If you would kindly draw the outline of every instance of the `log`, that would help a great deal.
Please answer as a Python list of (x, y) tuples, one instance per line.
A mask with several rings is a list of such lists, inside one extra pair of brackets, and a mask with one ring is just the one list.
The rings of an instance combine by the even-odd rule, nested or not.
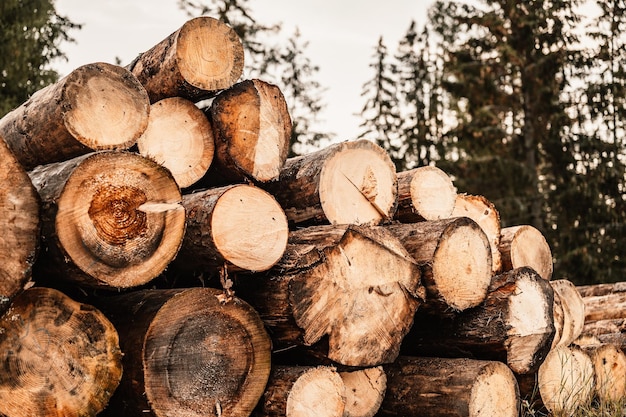
[(344, 416), (346, 400), (346, 388), (341, 378), (335, 368), (326, 366), (315, 367), (299, 366), (274, 366), (272, 371), (262, 400), (255, 411), (254, 416), (261, 417), (340, 417)]
[(423, 297), (418, 266), (395, 237), (382, 227), (349, 225), (337, 226), (326, 225), (306, 228), (290, 233), (289, 244), (282, 259), (269, 272), (240, 278), (235, 284), (236, 293), (251, 304), (259, 313), (269, 329), (277, 352), (300, 346), (318, 348), (324, 356), (335, 363), (350, 366), (370, 367), (393, 361), (397, 357), (401, 340), (411, 327), (414, 315)]
[(554, 302), (553, 311), (555, 327), (555, 336), (552, 344), (552, 348), (559, 345), (568, 346), (582, 334), (585, 318), (585, 306), (582, 298), (571, 281), (564, 279), (549, 281), (554, 291)]
[(116, 151), (103, 151), (79, 157), (63, 162), (38, 167), (29, 174), (42, 199), (42, 234), (44, 245), (39, 261), (35, 266), (44, 276), (48, 275), (81, 285), (109, 289), (135, 287), (146, 283), (161, 274), (176, 254), (182, 241), (185, 227), (185, 215), (179, 189), (169, 171), (154, 162), (135, 153)]
[(618, 292), (605, 295), (583, 297), (585, 313), (585, 322), (601, 320), (626, 318), (626, 292)]
[(596, 336), (596, 337), (607, 334), (626, 333), (626, 318), (618, 318), (616, 319), (609, 319), (603, 320), (589, 321), (584, 323), (583, 328), (581, 335), (590, 336)]
[(517, 374), (528, 374), (536, 371), (550, 350), (555, 330), (553, 322), (553, 290), (548, 281), (544, 280), (532, 269), (525, 267), (503, 273), (494, 277), (488, 291), (486, 299), (477, 307), (463, 311), (451, 316), (420, 315), (421, 309), (417, 312), (414, 325), (403, 341), (402, 354), (416, 356), (462, 357), (484, 360), (497, 360), (505, 363)]
[(584, 343), (577, 343), (591, 359), (593, 365), (595, 380), (595, 395), (602, 403), (616, 403), (622, 400), (626, 395), (626, 355), (620, 347), (610, 343), (603, 343), (598, 340)]
[(40, 215), (39, 197), (28, 175), (10, 151), (5, 142), (0, 137), (0, 181), (6, 186), (0, 187), (0, 243), (0, 315), (7, 310), (11, 302), (24, 288), (31, 278), (33, 265), (38, 255), (40, 226)]
[(286, 249), (289, 231), (286, 217), (281, 207), (269, 193), (252, 185), (239, 184), (211, 189), (184, 195), (183, 204), (187, 212), (186, 231), (181, 248), (174, 264), (186, 269), (193, 268), (197, 269), (210, 268), (217, 270), (225, 265), (229, 271), (266, 271), (278, 262)]
[(626, 282), (616, 282), (614, 283), (593, 284), (587, 285), (580, 285), (576, 287), (578, 291), (582, 297), (599, 296), (607, 295), (611, 294), (616, 293), (626, 292)]
[(421, 309), (433, 310), (439, 314), (448, 311), (461, 311), (478, 305), (485, 299), (492, 275), (490, 246), (486, 235), (477, 223), (466, 217), (446, 219), (403, 224), (393, 224), (386, 226), (402, 243), (412, 257), (420, 264), (422, 272), (422, 282), (426, 289), (427, 298)]
[(166, 289), (140, 290), (121, 295), (103, 297), (99, 300), (102, 310), (118, 328), (125, 372), (121, 382), (103, 416), (187, 416), (194, 417), (220, 415), (242, 417), (249, 415), (263, 394), (270, 372), (270, 340), (257, 313), (246, 303), (219, 290), (208, 288), (188, 288), (184, 289)]
[(147, 127), (149, 111), (149, 103), (147, 93), (140, 83), (128, 70), (115, 65), (103, 63), (92, 63), (77, 68), (65, 77), (33, 94), (27, 101), (0, 119), (0, 136), (4, 138), (8, 146), (24, 169), (30, 170), (40, 165), (64, 161), (97, 150), (122, 149), (130, 148)]
[(545, 279), (550, 280), (552, 276), (553, 268), (552, 252), (543, 234), (535, 228), (529, 225), (521, 225), (502, 228), (498, 248), (501, 255), (502, 263), (502, 270), (509, 270), (524, 266), (531, 267)]
[(234, 84), (242, 74), (244, 62), (244, 52), (241, 40), (233, 29), (222, 21), (206, 16), (202, 16), (187, 21), (177, 30), (148, 50), (140, 54), (127, 67), (137, 78), (147, 90), (151, 103), (170, 97), (182, 97), (196, 102), (202, 99), (211, 97)]
[(501, 232), (500, 215), (495, 205), (483, 196), (461, 194), (457, 194), (453, 211), (451, 217), (469, 217), (481, 226), (489, 240), (492, 253), (492, 266), (494, 274), (502, 271), (502, 261), (499, 246)]
[(15, 417), (50, 416), (94, 416), (106, 407), (112, 394), (118, 386), (122, 373), (122, 361), (117, 331), (106, 317), (91, 305), (78, 303), (61, 292), (50, 288), (34, 287), (26, 290), (16, 297), (7, 313), (0, 318), (0, 361), (2, 368), (0, 375), (0, 415)]
[(373, 417), (378, 411), (381, 405), (385, 395), (387, 382), (387, 378), (384, 370), (382, 366), (357, 370), (338, 372), (346, 388), (346, 402), (343, 417)]
[(196, 107), (194, 103), (180, 97), (173, 97), (161, 100), (151, 105), (148, 124), (146, 129), (137, 141), (138, 151), (141, 155), (150, 158), (167, 168), (172, 174), (180, 188), (185, 188), (189, 187), (198, 181), (205, 175), (212, 163), (214, 154), (214, 139), (211, 125), (203, 111)]
[(457, 192), (450, 177), (442, 170), (434, 166), (424, 166), (397, 173), (398, 191), (398, 207), (394, 217), (398, 221), (405, 223), (432, 220), (437, 220), (451, 217), (455, 204)]
[(277, 179), (286, 161), (288, 155), (292, 130), (292, 123), (285, 98), (278, 87), (257, 79), (253, 79), (240, 82), (217, 96), (206, 111), (214, 128), (216, 150), (214, 165), (207, 175), (205, 183), (209, 185), (223, 185), (227, 183), (240, 182), (244, 180), (263, 183)]
[(429, 417), (449, 416), (468, 417), (490, 416), (511, 417), (518, 417), (520, 401), (518, 385), (514, 375), (502, 362), (473, 360), (464, 358), (454, 359), (401, 356), (395, 363), (384, 366), (387, 377), (387, 391), (378, 416)]
[(334, 144), (318, 151), (301, 156), (287, 159), (278, 180), (261, 185), (274, 195), (285, 211), (290, 223), (303, 225), (320, 224), (378, 224), (392, 220), (397, 206), (397, 183), (394, 165), (387, 153), (379, 146), (367, 140), (359, 140)]
[[(530, 405), (534, 411), (546, 410), (553, 415), (571, 416), (577, 409), (588, 406), (592, 399), (594, 391), (594, 369), (591, 359), (577, 346), (572, 345), (568, 346), (559, 346), (551, 350), (548, 354), (535, 375), (525, 375), (526, 380), (518, 380), (522, 398), (529, 398)], [(535, 391), (540, 395), (532, 395)]]

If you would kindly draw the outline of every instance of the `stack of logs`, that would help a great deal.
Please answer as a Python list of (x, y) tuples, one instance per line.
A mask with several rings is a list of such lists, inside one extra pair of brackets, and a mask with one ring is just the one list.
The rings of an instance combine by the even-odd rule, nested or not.
[(244, 50), (232, 28), (213, 18), (194, 18), (125, 67), (96, 62), (79, 68), (0, 119), (0, 171), (5, 185), (0, 191), (0, 365), (0, 416), (41, 416), (518, 416), (524, 404), (566, 414), (594, 398), (622, 398), (626, 387), (621, 332), (626, 311), (615, 317), (597, 317), (594, 311), (616, 311), (606, 305), (591, 309), (596, 298), (626, 295), (614, 286), (599, 295), (600, 287), (577, 288), (567, 279), (552, 280), (552, 254), (541, 232), (529, 225), (502, 227), (496, 207), (484, 197), (458, 193), (449, 176), (436, 167), (421, 167), (397, 173), (387, 153), (372, 142), (361, 140), (338, 143), (299, 157), (287, 158), (292, 124), (281, 89), (259, 79), (241, 80)]

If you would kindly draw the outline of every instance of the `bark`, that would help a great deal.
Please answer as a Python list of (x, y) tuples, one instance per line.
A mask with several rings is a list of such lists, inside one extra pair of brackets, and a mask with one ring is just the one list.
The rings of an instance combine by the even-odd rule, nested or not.
[(388, 377), (387, 391), (378, 416), (429, 417), (471, 417), (486, 416), (515, 417), (519, 415), (519, 389), (514, 375), (508, 367), (501, 362), (464, 359), (426, 358), (405, 356), (384, 367)]
[(179, 189), (169, 171), (152, 161), (137, 154), (118, 151), (104, 151), (75, 158), (65, 162), (41, 166), (31, 172), (31, 178), (42, 199), (42, 233), (45, 245), (36, 267), (46, 276), (50, 275), (82, 285), (104, 288), (128, 288), (144, 284), (161, 274), (177, 253), (183, 238), (185, 223), (185, 215)]
[(161, 100), (151, 105), (148, 125), (145, 131), (137, 140), (138, 150), (140, 154), (152, 159), (167, 168), (172, 174), (180, 188), (186, 188), (197, 182), (205, 175), (212, 163), (214, 154), (214, 139), (211, 125), (204, 113), (191, 101), (178, 97), (173, 97)]
[(257, 313), (246, 303), (221, 291), (208, 288), (190, 288), (163, 290), (143, 290), (100, 299), (101, 308), (118, 328), (125, 372), (120, 384), (103, 416), (165, 416), (182, 415), (192, 417), (226, 415), (248, 417), (264, 391), (270, 372), (270, 340)]
[(397, 173), (398, 189), (398, 207), (394, 217), (401, 222), (408, 223), (429, 220), (437, 220), (451, 217), (457, 195), (457, 191), (452, 182), (451, 178), (442, 170), (433, 166), (424, 166)]
[(40, 287), (33, 287), (23, 292), (14, 300), (9, 311), (0, 318), (0, 361), (2, 368), (0, 375), (0, 415), (15, 417), (50, 416), (94, 416), (106, 407), (112, 394), (118, 386), (122, 373), (121, 355), (117, 331), (101, 312), (91, 305), (78, 303), (57, 290)]
[(599, 296), (607, 295), (617, 293), (626, 292), (626, 282), (617, 282), (611, 283), (596, 284), (576, 286), (578, 291), (582, 297)]
[(485, 360), (496, 360), (504, 362), (517, 374), (528, 374), (536, 371), (550, 350), (555, 330), (553, 322), (553, 288), (531, 268), (519, 268), (494, 277), (486, 298), (479, 306), (458, 313), (452, 316), (420, 315), (420, 310), (415, 318), (415, 324), (405, 339), (403, 346), (403, 353), (408, 355), (462, 357)]
[(499, 247), (501, 232), (500, 215), (494, 204), (482, 196), (469, 195), (465, 194), (458, 194), (455, 201), (455, 206), (452, 213), (452, 217), (469, 217), (481, 226), (488, 238), (492, 254), (492, 267), (494, 273), (502, 272), (502, 262)]
[(585, 322), (583, 326), (582, 335), (591, 336), (599, 336), (607, 334), (626, 333), (626, 318), (618, 318), (616, 319), (611, 319), (591, 321)]
[(575, 285), (569, 280), (562, 279), (549, 282), (553, 288), (555, 296), (553, 309), (555, 328), (555, 336), (553, 340), (552, 347), (559, 346), (568, 346), (582, 334), (585, 318), (585, 306), (582, 298), (576, 289)]
[(447, 311), (461, 311), (478, 305), (485, 299), (492, 275), (491, 251), (487, 237), (478, 224), (466, 217), (439, 220), (405, 224), (394, 224), (386, 226), (402, 243), (413, 258), (422, 266), (422, 281), (428, 292), (423, 309), (433, 310), (440, 314)]
[(0, 187), (0, 316), (8, 308), (12, 300), (24, 289), (31, 277), (33, 265), (38, 255), (40, 226), (40, 203), (38, 195), (29, 177), (10, 151), (0, 136), (0, 182), (6, 186)]
[(533, 268), (540, 276), (547, 280), (551, 280), (553, 268), (552, 252), (545, 238), (541, 232), (535, 228), (529, 225), (521, 225), (502, 228), (499, 244), (499, 251), (501, 255), (502, 263), (502, 270), (504, 271), (526, 266)]
[(342, 379), (335, 368), (323, 366), (319, 367), (293, 366), (295, 367), (275, 366), (272, 370), (263, 398), (254, 414), (257, 417), (343, 417), (346, 401), (346, 388)]
[(149, 111), (149, 101), (145, 90), (136, 78), (126, 69), (106, 63), (94, 63), (79, 67), (56, 83), (42, 89), (33, 95), (24, 103), (0, 119), (0, 133), (19, 162), (28, 171), (40, 165), (64, 161), (96, 150), (125, 149), (131, 147), (147, 127)]
[(244, 55), (242, 42), (234, 30), (222, 21), (206, 16), (190, 19), (177, 30), (145, 52), (141, 53), (127, 68), (134, 74), (146, 89), (152, 104), (166, 97), (182, 97), (195, 102), (213, 96), (220, 91), (233, 85), (243, 73)]
[(367, 140), (359, 140), (331, 145), (321, 150), (287, 160), (277, 181), (262, 185), (274, 195), (284, 209), (290, 222), (297, 224), (379, 224), (391, 220), (397, 207), (397, 183), (394, 165), (388, 155), (382, 148)]
[(378, 411), (381, 405), (385, 395), (387, 383), (387, 378), (382, 366), (378, 366), (359, 370), (339, 372), (339, 374), (345, 385), (346, 389), (346, 402), (343, 417), (373, 417)]
[(585, 313), (585, 322), (601, 320), (626, 318), (626, 292), (617, 292), (604, 295), (583, 297)]
[(263, 183), (277, 179), (286, 161), (289, 151), (292, 128), (292, 123), (284, 96), (278, 87), (257, 79), (241, 81), (222, 93), (214, 99), (207, 112), (214, 128), (216, 151), (214, 165), (207, 175), (206, 182), (210, 185), (220, 185), (246, 180)]
[(281, 261), (267, 273), (240, 279), (236, 290), (238, 295), (252, 304), (258, 311), (270, 330), (276, 351), (302, 346), (319, 347), (327, 358), (336, 363), (351, 366), (370, 367), (393, 361), (397, 356), (401, 340), (411, 327), (414, 315), (423, 295), (418, 267), (399, 241), (384, 228), (371, 226), (327, 226), (308, 227), (290, 234), (290, 243)]
[(264, 271), (269, 269), (279, 261), (286, 249), (289, 231), (286, 217), (281, 207), (269, 193), (257, 187), (242, 184), (221, 187), (184, 195), (183, 204), (187, 212), (187, 226), (181, 249), (175, 263), (184, 268), (208, 268), (217, 269), (226, 266), (228, 270), (241, 271)]
[(592, 399), (594, 391), (594, 370), (591, 358), (578, 347), (572, 346), (558, 346), (550, 351), (541, 365), (536, 375), (524, 375), (518, 382), (522, 398), (527, 398), (532, 409), (536, 411), (546, 410), (553, 415), (571, 416), (577, 409), (588, 405)]

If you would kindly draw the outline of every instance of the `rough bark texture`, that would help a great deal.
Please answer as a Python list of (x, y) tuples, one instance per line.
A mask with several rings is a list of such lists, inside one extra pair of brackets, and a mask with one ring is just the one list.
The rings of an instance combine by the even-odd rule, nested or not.
[(504, 362), (517, 374), (528, 374), (536, 371), (548, 353), (554, 336), (553, 311), (553, 288), (531, 268), (519, 268), (494, 277), (485, 300), (477, 307), (460, 312), (452, 316), (442, 317), (417, 314), (411, 331), (404, 340), (403, 353), (409, 355), (433, 355), (451, 357), (463, 357), (487, 360), (498, 360)]
[(585, 313), (585, 322), (601, 320), (626, 318), (626, 292), (618, 292), (604, 295), (583, 297)]
[(344, 411), (344, 417), (373, 417), (378, 411), (385, 395), (387, 383), (387, 378), (384, 370), (382, 366), (361, 369), (360, 370), (339, 372), (339, 374), (345, 385), (346, 389), (346, 403)]
[(24, 291), (15, 299), (7, 313), (0, 318), (0, 415), (15, 417), (50, 416), (94, 416), (104, 409), (120, 381), (122, 370), (121, 355), (117, 331), (101, 312), (90, 305), (78, 303), (54, 289), (35, 287)]
[(582, 297), (597, 296), (607, 295), (615, 293), (626, 292), (626, 281), (622, 282), (608, 283), (600, 284), (596, 284), (577, 286), (578, 291)]
[(202, 16), (188, 21), (176, 31), (147, 51), (142, 53), (127, 67), (145, 87), (152, 103), (168, 97), (181, 97), (194, 101), (210, 97), (236, 83), (243, 71), (244, 53), (241, 40), (233, 29), (221, 21), (207, 16)]
[(24, 103), (0, 119), (0, 133), (19, 162), (28, 171), (39, 165), (64, 161), (95, 150), (124, 149), (131, 147), (146, 128), (148, 122), (149, 106), (148, 97), (145, 90), (135, 77), (126, 69), (106, 63), (95, 63), (79, 67), (57, 82), (36, 92)]
[(394, 166), (390, 158), (384, 150), (370, 141), (361, 140), (335, 144), (315, 152), (287, 160), (277, 181), (262, 185), (274, 195), (284, 209), (290, 222), (297, 224), (327, 223), (334, 224), (379, 224), (392, 219), (397, 207), (397, 183)]
[(418, 267), (397, 239), (383, 228), (358, 226), (316, 226), (290, 233), (290, 244), (280, 262), (265, 275), (258, 274), (241, 281), (236, 293), (254, 306), (270, 329), (275, 349), (280, 350), (301, 345), (312, 346), (328, 335), (325, 355), (333, 362), (350, 366), (375, 366), (393, 361), (397, 356), (401, 340), (412, 325), (413, 317), (423, 295)]
[(191, 288), (166, 290), (143, 290), (99, 300), (102, 310), (118, 328), (125, 372), (119, 387), (103, 416), (165, 416), (182, 415), (192, 417), (225, 415), (247, 417), (260, 399), (268, 380), (270, 369), (270, 340), (257, 313), (246, 303), (221, 291), (208, 288)]
[(255, 411), (254, 416), (261, 417), (340, 417), (344, 416), (346, 400), (346, 388), (342, 379), (335, 368), (326, 366), (314, 367), (296, 366), (292, 367), (284, 366), (275, 366), (272, 371), (263, 399)]
[(148, 126), (142, 135), (138, 138), (137, 143), (139, 153), (166, 167), (172, 174), (178, 185), (182, 188), (190, 187), (205, 175), (212, 163), (214, 154), (214, 139), (211, 125), (204, 113), (191, 101), (178, 97), (173, 97), (161, 100), (151, 105)]
[(487, 236), (489, 241), (492, 254), (492, 266), (494, 274), (502, 271), (502, 261), (499, 246), (501, 231), (500, 215), (493, 203), (482, 196), (469, 195), (465, 194), (457, 194), (455, 202), (455, 206), (452, 213), (452, 217), (469, 217), (479, 224)]
[(555, 328), (555, 336), (553, 340), (552, 347), (559, 346), (568, 346), (582, 334), (585, 318), (585, 306), (582, 298), (576, 289), (575, 285), (569, 280), (562, 279), (549, 282), (555, 292), (553, 309)]
[(424, 166), (397, 173), (398, 189), (398, 207), (394, 217), (398, 220), (405, 223), (429, 220), (436, 220), (451, 217), (455, 204), (457, 192), (450, 177), (442, 170), (433, 166)]
[(257, 79), (241, 81), (215, 98), (207, 111), (214, 128), (216, 151), (214, 165), (205, 178), (205, 182), (216, 184), (246, 180), (263, 183), (277, 179), (288, 157), (292, 128), (292, 123), (284, 96), (278, 87)]
[(0, 183), (5, 184), (0, 190), (0, 315), (9, 307), (11, 300), (21, 292), (31, 277), (33, 264), (38, 256), (40, 224), (40, 216), (39, 197), (27, 174), (10, 151), (0, 136)]
[(257, 187), (242, 184), (222, 187), (184, 195), (183, 204), (187, 212), (187, 222), (186, 233), (176, 263), (179, 267), (196, 269), (209, 268), (214, 270), (225, 266), (230, 270), (264, 271), (269, 269), (279, 261), (286, 249), (289, 231), (286, 217), (281, 207), (269, 193)]
[(525, 266), (531, 267), (541, 276), (547, 280), (551, 280), (553, 269), (553, 263), (551, 250), (545, 238), (541, 232), (535, 228), (529, 225), (522, 225), (502, 228), (499, 243), (499, 251), (501, 255), (502, 263), (502, 270), (509, 270)]
[(403, 356), (394, 363), (384, 367), (388, 377), (387, 392), (381, 407), (380, 416), (426, 417), (475, 417), (484, 416), (515, 417), (519, 415), (519, 389), (514, 375), (507, 366), (499, 362), (462, 359), (424, 358)]
[(185, 213), (181, 203), (180, 191), (169, 171), (152, 161), (137, 154), (118, 151), (105, 151), (75, 158), (65, 162), (41, 166), (31, 172), (31, 178), (43, 201), (42, 230), (45, 247), (36, 266), (45, 276), (50, 274), (83, 285), (107, 288), (126, 288), (142, 285), (159, 275), (176, 255), (182, 241), (185, 227)]
[(422, 281), (428, 293), (423, 308), (441, 313), (452, 311), (461, 311), (478, 305), (485, 299), (492, 275), (491, 249), (487, 237), (477, 223), (466, 217), (459, 217), (418, 223), (396, 224), (386, 226), (402, 243), (413, 258), (420, 264), (422, 271)]

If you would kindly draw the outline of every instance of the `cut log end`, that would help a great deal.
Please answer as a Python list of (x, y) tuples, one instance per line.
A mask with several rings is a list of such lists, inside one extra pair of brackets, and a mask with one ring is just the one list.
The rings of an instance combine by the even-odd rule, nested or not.
[(399, 199), (396, 219), (405, 222), (442, 219), (450, 217), (454, 208), (457, 192), (450, 177), (442, 170), (433, 166), (425, 166), (398, 173), (398, 193)]
[(499, 246), (502, 258), (503, 269), (513, 269), (524, 266), (529, 266), (539, 273), (540, 276), (547, 280), (551, 280), (553, 269), (553, 263), (551, 250), (545, 238), (541, 232), (532, 226), (526, 225), (508, 227), (503, 229), (502, 228)]
[(138, 149), (140, 154), (150, 158), (169, 169), (180, 188), (189, 187), (203, 177), (212, 163), (214, 152), (214, 140), (211, 126), (204, 112), (194, 105), (191, 101), (178, 97), (174, 97), (161, 100), (151, 106), (148, 126), (137, 142)]
[(104, 63), (94, 63), (80, 67), (69, 74), (65, 84), (63, 100), (68, 103), (64, 115), (64, 120), (67, 130), (80, 142), (90, 149), (95, 150), (126, 149), (133, 145), (147, 127), (150, 103), (146, 91), (136, 78), (126, 69), (118, 66)]
[(555, 293), (554, 302), (554, 320), (556, 333), (552, 345), (553, 348), (557, 346), (568, 346), (581, 335), (585, 322), (585, 305), (583, 299), (572, 282), (565, 279), (549, 281)]
[(188, 21), (179, 29), (176, 41), (176, 55), (180, 73), (185, 81), (199, 89), (209, 91), (216, 91), (228, 88), (236, 82), (243, 72), (244, 60), (244, 52), (241, 40), (232, 28), (220, 20), (203, 16)]
[(471, 389), (469, 404), (469, 417), (492, 416), (517, 416), (519, 405), (519, 394), (517, 382), (514, 375), (508, 367), (502, 363), (493, 361), (489, 363), (482, 368), (475, 381)]
[(304, 373), (296, 380), (291, 389), (287, 399), (285, 417), (340, 417), (344, 415), (345, 405), (345, 386), (341, 378), (334, 368), (326, 367), (317, 367), (309, 370)]
[(346, 403), (344, 413), (344, 417), (372, 417), (378, 412), (386, 391), (387, 377), (381, 365), (377, 367), (367, 368), (362, 370), (342, 372), (339, 373), (346, 387)]
[(287, 243), (289, 230), (286, 216), (281, 207), (272, 196), (263, 190), (252, 186), (242, 185), (231, 188), (222, 195), (215, 206), (211, 220), (211, 228), (215, 245), (226, 261), (241, 269), (252, 271), (265, 271), (277, 263), (284, 253)]
[(320, 175), (319, 196), (324, 213), (331, 224), (379, 224), (390, 220), (395, 212), (397, 199), (397, 181), (393, 164), (384, 151), (367, 140), (366, 141), (347, 142), (325, 162)]
[(177, 253), (183, 237), (185, 222), (185, 211), (180, 203), (181, 197), (179, 189), (169, 172), (154, 162), (137, 154), (121, 152), (101, 152), (89, 156), (74, 170), (65, 185), (58, 201), (58, 211), (56, 217), (56, 228), (59, 242), (69, 259), (85, 273), (94, 279), (96, 285), (120, 288), (137, 286), (147, 282), (162, 272)]
[(165, 303), (154, 317), (145, 337), (143, 355), (145, 394), (152, 409), (156, 415), (186, 415), (192, 417), (216, 415), (248, 416), (264, 392), (270, 371), (270, 340), (257, 313), (245, 303), (235, 298), (228, 301), (217, 291), (207, 288), (183, 290)]
[(94, 416), (104, 409), (120, 381), (122, 373), (121, 355), (117, 332), (111, 323), (96, 308), (75, 302), (63, 294), (53, 289), (35, 287), (25, 291), (15, 299), (10, 309), (0, 320), (0, 361), (6, 368), (0, 374), (0, 414), (13, 417), (47, 416), (58, 415), (61, 409), (64, 415)]

